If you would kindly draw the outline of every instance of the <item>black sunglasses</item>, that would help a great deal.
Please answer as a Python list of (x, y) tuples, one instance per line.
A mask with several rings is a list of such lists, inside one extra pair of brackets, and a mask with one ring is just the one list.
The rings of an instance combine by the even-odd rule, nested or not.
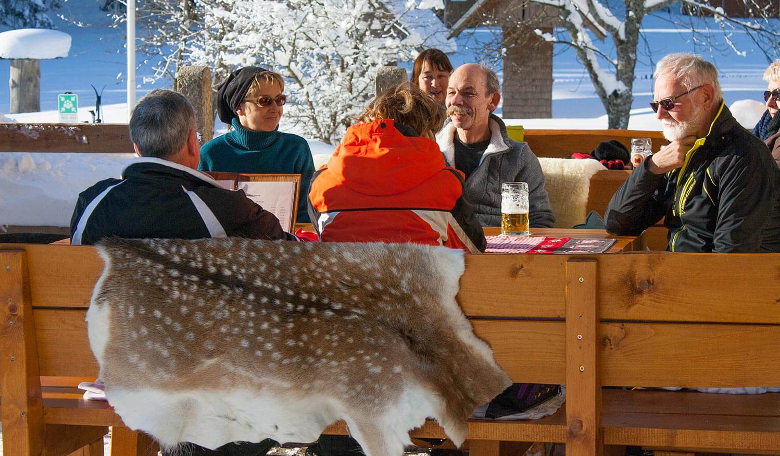
[(677, 105), (674, 101), (702, 87), (704, 85), (700, 85), (689, 90), (681, 94), (663, 99), (657, 102), (650, 102), (650, 106), (654, 112), (658, 111), (659, 106), (668, 111), (672, 110)]
[(780, 100), (780, 88), (778, 88), (771, 91), (764, 91), (764, 94), (763, 94), (765, 102), (767, 102), (768, 101), (770, 97), (772, 97), (776, 100)]
[(287, 95), (281, 94), (274, 98), (267, 96), (261, 96), (254, 99), (245, 99), (245, 101), (253, 103), (261, 107), (267, 107), (275, 103), (277, 106), (281, 106), (285, 105), (287, 100)]

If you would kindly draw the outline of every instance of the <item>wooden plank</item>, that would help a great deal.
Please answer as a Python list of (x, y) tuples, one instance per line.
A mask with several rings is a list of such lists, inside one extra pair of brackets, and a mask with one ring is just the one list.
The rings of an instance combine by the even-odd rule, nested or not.
[(484, 440), (468, 440), (469, 456), (513, 456), (524, 455), (529, 448), (533, 445), (533, 442), (496, 441)]
[(156, 456), (160, 445), (145, 433), (135, 431), (123, 426), (116, 426), (111, 428), (110, 456)]
[[(600, 279), (599, 298), (601, 317), (613, 320), (686, 321), (742, 323), (780, 323), (780, 262), (777, 254), (732, 254), (727, 256), (704, 254), (673, 255), (666, 253), (644, 253), (632, 255), (601, 255), (597, 260), (611, 273)], [(467, 315), (481, 317), (564, 318), (563, 265), (567, 258), (563, 255), (467, 255), (467, 268), (462, 280), (458, 299)], [(88, 307), (93, 287), (102, 269), (102, 262), (92, 247), (25, 245), (30, 265), (33, 306)], [(713, 294), (713, 287), (719, 284), (730, 284)], [(74, 270), (72, 264), (79, 264), (79, 270)], [(615, 280), (614, 274), (620, 274), (620, 280)], [(507, 303), (496, 307), (496, 302)]]
[(521, 382), (552, 384), (565, 383), (565, 338), (566, 328), (564, 322), (527, 321), (473, 320), (472, 324), (476, 335), (491, 346), (495, 360), (512, 379)]
[(48, 376), (73, 377), (87, 377), (96, 378), (99, 372), (99, 367), (89, 346), (86, 320), (85, 322), (86, 309), (63, 309), (40, 308), (34, 310), (39, 357), (41, 375)]
[(604, 389), (603, 394), (603, 403), (602, 410), (604, 414), (615, 413), (687, 414), (698, 415), (758, 416), (773, 417), (780, 417), (780, 393), (771, 393), (751, 395), (717, 394), (687, 391), (642, 390)]
[(135, 153), (130, 139), (128, 125), (124, 124), (55, 124), (33, 123), (0, 123), (0, 147), (3, 152), (58, 152), (81, 153)]
[(26, 254), (22, 251), (4, 250), (0, 253), (0, 394), (1, 399), (0, 412), (2, 417), (3, 453), (7, 455), (37, 456), (41, 453), (44, 436), (43, 410), (39, 378), (37, 345), (35, 339), (35, 329), (30, 300), (29, 279), (27, 272)]
[(104, 456), (104, 443), (102, 438), (101, 438), (78, 450), (68, 455), (69, 456)]
[(602, 319), (621, 320), (739, 323), (780, 323), (780, 254), (731, 254), (725, 255), (697, 254), (644, 253), (628, 255), (599, 255), (600, 269), (608, 272), (600, 277), (599, 290), (600, 315)]
[[(83, 447), (87, 446), (90, 452), (93, 442), (99, 442), (102, 456), (102, 450), (103, 438), (108, 432), (108, 426), (82, 426), (46, 425), (45, 430), (45, 442), (43, 452), (43, 456), (59, 456), (76, 452), (77, 455), (84, 455)], [(87, 455), (98, 454), (87, 452)]]
[(780, 418), (714, 415), (705, 417), (692, 415), (613, 413), (604, 415), (603, 420), (605, 444), (618, 445), (639, 445), (645, 447), (657, 447), (687, 449), (703, 451), (712, 450), (741, 453), (776, 452), (780, 449)]
[[(459, 300), (468, 316), (500, 317), (564, 318), (564, 285), (563, 272), (564, 256), (528, 255), (467, 256), (467, 271), (461, 280)], [(102, 271), (103, 263), (92, 246), (32, 245), (17, 245), (26, 250), (29, 257), (33, 305), (37, 307), (88, 307), (93, 287)], [(529, 296), (528, 300), (518, 300), (517, 296)], [(505, 302), (505, 306), (495, 306), (494, 302)], [(73, 267), (74, 263), (80, 265), (76, 271)], [(491, 287), (485, 287), (484, 283), (490, 283)]]
[(780, 385), (780, 346), (780, 325), (688, 324), (659, 323), (604, 323), (600, 326), (602, 381), (604, 386), (642, 386), (733, 387)]
[(120, 417), (111, 409), (105, 401), (88, 401), (81, 399), (76, 399), (48, 398), (43, 400), (44, 406), (44, 421), (48, 424), (79, 425), (90, 426), (123, 426), (124, 424)]
[[(468, 424), (469, 430), (467, 440), (487, 440), (525, 442), (533, 441), (540, 442), (551, 442), (564, 443), (566, 438), (565, 405), (554, 414), (537, 420), (506, 421), (494, 420), (470, 420)], [(421, 427), (410, 431), (411, 436), (417, 438), (437, 438), (446, 439), (447, 437), (442, 428), (434, 420), (429, 420)], [(347, 435), (347, 425), (342, 421), (338, 421), (327, 428), (323, 433), (343, 435)]]
[(630, 170), (604, 170), (598, 172), (591, 177), (589, 191), (586, 206), (586, 214), (591, 211), (595, 211), (604, 217), (609, 202), (614, 194), (627, 179), (631, 172)]
[(597, 272), (598, 264), (595, 259), (570, 259), (566, 265), (566, 367), (567, 405), (566, 412), (568, 428), (566, 444), (567, 454), (576, 456), (603, 455), (603, 443), (601, 423), (601, 387), (599, 377), (598, 344), (598, 307), (596, 302), (597, 290)]
[(661, 131), (623, 130), (616, 129), (596, 130), (564, 130), (542, 129), (530, 129), (524, 131), (524, 139), (537, 157), (567, 158), (574, 153), (589, 153), (597, 147), (600, 142), (614, 139), (620, 141), (630, 151), (630, 139), (637, 137), (651, 137), (653, 151), (659, 150), (660, 146), (667, 143)]
[[(472, 320), (476, 335), (492, 346), (496, 360), (510, 376), (529, 382), (546, 383), (562, 383), (564, 379), (564, 323), (555, 321), (522, 321)], [(42, 309), (34, 310), (35, 315), (41, 374), (46, 375), (72, 377), (97, 377), (98, 365), (89, 347), (85, 317), (85, 310), (75, 309)], [(517, 350), (517, 346), (526, 347), (522, 352)], [(60, 384), (73, 384), (64, 379)]]
[(561, 255), (466, 255), (466, 272), (461, 278), (459, 292), (457, 298), (466, 315), (480, 317), (555, 318), (562, 319), (565, 313), (564, 296), (565, 285), (564, 272), (565, 257)]
[(641, 237), (642, 241), (641, 250), (660, 251), (666, 251), (668, 246), (668, 229), (660, 223), (645, 230)]

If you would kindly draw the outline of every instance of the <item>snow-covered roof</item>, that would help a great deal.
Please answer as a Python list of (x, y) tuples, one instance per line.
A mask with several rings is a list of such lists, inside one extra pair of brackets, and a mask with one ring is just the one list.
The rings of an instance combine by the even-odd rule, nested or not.
[(0, 58), (5, 59), (36, 59), (41, 60), (67, 57), (71, 44), (71, 36), (66, 33), (58, 31), (45, 29), (18, 29), (0, 33)]

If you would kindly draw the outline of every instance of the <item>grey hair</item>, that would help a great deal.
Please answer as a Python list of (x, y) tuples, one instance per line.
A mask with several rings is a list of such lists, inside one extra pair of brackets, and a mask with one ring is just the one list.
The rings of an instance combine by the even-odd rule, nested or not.
[(131, 141), (137, 146), (140, 155), (146, 157), (167, 158), (176, 153), (185, 145), (191, 130), (197, 129), (197, 121), (195, 111), (190, 102), (182, 95), (174, 91), (163, 89), (155, 89), (140, 100), (133, 110), (129, 125)]
[(718, 73), (716, 67), (711, 63), (705, 60), (700, 55), (689, 53), (674, 53), (665, 56), (658, 62), (653, 76), (656, 80), (660, 77), (666, 75), (672, 75), (681, 80), (681, 84), (688, 90), (706, 84), (712, 85), (715, 90), (715, 95), (717, 99), (723, 99), (723, 94), (718, 79)]
[(486, 81), (487, 91), (486, 95), (489, 96), (496, 92), (500, 92), (501, 88), (499, 80), (496, 74), (493, 70), (482, 64), (478, 66), (480, 66), (486, 77)]
[(763, 77), (764, 81), (769, 82), (780, 82), (780, 58), (771, 63), (764, 73)]

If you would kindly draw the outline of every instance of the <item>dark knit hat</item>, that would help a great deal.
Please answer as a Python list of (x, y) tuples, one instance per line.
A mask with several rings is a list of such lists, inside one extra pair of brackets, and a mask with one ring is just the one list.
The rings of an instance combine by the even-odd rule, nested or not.
[(220, 120), (226, 124), (230, 125), (233, 118), (238, 117), (236, 112), (240, 105), (244, 100), (257, 74), (269, 70), (259, 67), (245, 67), (234, 71), (223, 81), (218, 88), (217, 112)]
[(616, 140), (611, 140), (602, 142), (590, 153), (598, 160), (621, 160), (627, 164), (630, 160), (630, 155), (628, 149), (620, 142)]

